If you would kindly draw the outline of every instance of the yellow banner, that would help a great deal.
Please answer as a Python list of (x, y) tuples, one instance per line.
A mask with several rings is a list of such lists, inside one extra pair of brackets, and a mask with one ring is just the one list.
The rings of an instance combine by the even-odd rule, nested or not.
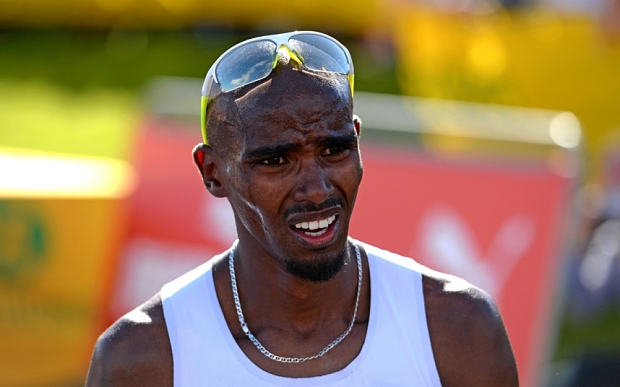
[(620, 125), (620, 111), (618, 103), (620, 96), (620, 45), (608, 36), (595, 19), (584, 16), (562, 16), (545, 9), (533, 9), (526, 12), (510, 13), (503, 11), (482, 15), (448, 14), (429, 9), (408, 7), (395, 12), (395, 41), (398, 49), (400, 70), (403, 88), (407, 94), (427, 97), (534, 107), (574, 112), (585, 130), (587, 150), (597, 159), (606, 134)]
[(21, 27), (28, 26), (47, 27), (51, 26), (104, 27), (114, 27), (177, 28), (199, 25), (242, 26), (247, 28), (292, 30), (317, 29), (353, 34), (357, 34), (385, 27), (387, 21), (385, 17), (385, 0), (344, 0), (335, 2), (330, 0), (300, 1), (276, 0), (240, 0), (218, 1), (184, 0), (32, 0), (28, 1), (0, 0), (0, 25)]
[[(23, 151), (19, 153), (23, 160), (15, 161), (15, 153), (0, 150), (0, 178), (5, 186), (0, 189), (0, 386), (20, 387), (25, 386), (78, 385), (84, 382), (94, 341), (103, 328), (102, 317), (109, 292), (110, 280), (124, 226), (123, 196), (128, 193), (126, 189), (114, 192), (96, 185), (92, 186), (96, 191), (88, 191), (88, 180), (76, 179), (76, 175), (56, 175), (56, 186), (45, 186), (55, 180), (33, 174), (25, 175), (29, 180), (44, 182), (29, 194), (23, 190), (23, 179), (19, 179), (8, 169), (27, 171), (28, 159)], [(106, 166), (106, 161), (84, 158), (82, 166)], [(32, 158), (46, 172), (44, 156), (38, 151)], [(127, 179), (131, 174), (125, 171), (109, 179), (102, 179), (108, 183), (120, 178)], [(68, 193), (61, 195), (63, 187), (71, 186), (82, 195)], [(46, 160), (57, 166), (62, 158), (50, 155)], [(80, 165), (80, 158), (67, 158), (73, 168)], [(13, 156), (11, 167), (2, 161)], [(112, 171), (118, 166), (117, 161), (111, 161)]]

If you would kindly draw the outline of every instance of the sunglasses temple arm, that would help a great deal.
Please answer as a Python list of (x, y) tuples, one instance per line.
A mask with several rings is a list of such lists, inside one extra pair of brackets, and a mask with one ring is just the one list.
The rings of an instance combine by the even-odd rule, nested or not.
[(201, 99), (201, 126), (203, 139), (203, 143), (208, 146), (209, 146), (208, 138), (207, 137), (206, 116), (206, 112), (208, 104), (208, 97), (202, 96)]
[(351, 75), (347, 75), (347, 79), (348, 78), (351, 91), (351, 97), (355, 96), (354, 95), (354, 74), (349, 74)]

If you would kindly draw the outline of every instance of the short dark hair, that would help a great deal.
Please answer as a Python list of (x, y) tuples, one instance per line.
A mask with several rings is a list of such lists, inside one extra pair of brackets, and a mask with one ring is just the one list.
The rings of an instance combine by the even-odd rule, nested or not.
[(207, 113), (206, 123), (208, 130), (210, 147), (221, 157), (228, 154), (232, 149), (231, 144), (242, 141), (243, 131), (238, 129), (244, 128), (244, 124), (241, 118), (235, 102), (236, 97), (234, 93), (225, 93), (216, 98), (209, 107)]
[[(210, 145), (215, 152), (222, 158), (232, 150), (232, 144), (243, 140), (244, 131), (238, 129), (244, 129), (246, 125), (237, 105), (236, 101), (244, 96), (248, 93), (261, 85), (279, 77), (282, 71), (294, 71), (310, 78), (318, 85), (336, 87), (348, 94), (350, 103), (352, 104), (352, 98), (348, 84), (348, 80), (345, 75), (309, 70), (299, 70), (288, 64), (281, 64), (279, 63), (271, 74), (264, 79), (254, 83), (249, 84), (229, 92), (220, 94), (209, 106), (207, 113), (206, 124)], [(293, 87), (291, 92), (296, 92)]]

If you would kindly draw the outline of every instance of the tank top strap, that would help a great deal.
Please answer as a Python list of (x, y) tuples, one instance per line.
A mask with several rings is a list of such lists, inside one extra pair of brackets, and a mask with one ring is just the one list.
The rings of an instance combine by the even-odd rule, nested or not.
[[(371, 306), (374, 310), (371, 317), (377, 318), (369, 362), (383, 363), (383, 367), (387, 368), (385, 375), (403, 375), (403, 369), (408, 369), (406, 378), (417, 381), (411, 384), (402, 384), (403, 377), (396, 378), (393, 385), (407, 385), (437, 387), (441, 385), (435, 362), (427, 323), (422, 278), (424, 267), (413, 260), (364, 243), (360, 243), (367, 253), (371, 277)], [(381, 359), (391, 359), (386, 361)]]

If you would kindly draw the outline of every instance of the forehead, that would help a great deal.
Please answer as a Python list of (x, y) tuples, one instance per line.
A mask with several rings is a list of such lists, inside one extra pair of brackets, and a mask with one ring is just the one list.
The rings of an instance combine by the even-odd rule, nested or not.
[(301, 135), (316, 135), (323, 133), (350, 129), (352, 125), (352, 103), (348, 83), (345, 77), (338, 74), (309, 74), (299, 70), (287, 69), (284, 74), (278, 74), (246, 93), (235, 101), (239, 115), (243, 123), (246, 139), (248, 144), (255, 141), (273, 141), (283, 137)]

